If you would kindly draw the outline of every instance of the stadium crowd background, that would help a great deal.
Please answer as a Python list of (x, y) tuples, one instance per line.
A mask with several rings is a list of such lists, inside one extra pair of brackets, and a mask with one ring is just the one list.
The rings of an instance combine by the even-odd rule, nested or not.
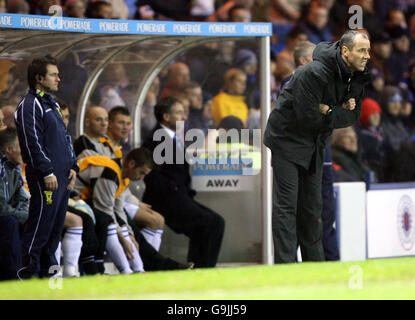
[[(356, 127), (335, 132), (332, 141), (335, 181), (397, 182), (415, 180), (415, 170), (411, 164), (415, 156), (415, 114), (413, 110), (415, 87), (415, 45), (415, 0), (392, 0), (388, 1), (364, 0), (298, 0), (294, 1), (276, 0), (200, 0), (196, 1), (182, 0), (167, 1), (153, 0), (114, 0), (98, 1), (76, 0), (9, 0), (0, 2), (0, 11), (11, 13), (48, 15), (49, 6), (58, 5), (62, 7), (64, 16), (79, 18), (173, 20), (185, 21), (272, 22), (273, 34), (271, 41), (271, 84), (272, 100), (276, 99), (281, 81), (292, 73), (295, 67), (293, 52), (299, 41), (308, 40), (314, 43), (337, 40), (348, 27), (348, 21), (351, 16), (348, 12), (349, 6), (358, 5), (363, 9), (363, 31), (370, 35), (372, 45), (371, 58), (368, 65), (373, 77), (372, 83), (368, 86), (363, 103), (361, 122)], [(159, 74), (149, 91), (142, 109), (141, 137), (143, 141), (156, 123), (152, 109), (159, 98), (168, 95), (175, 95), (183, 100), (188, 109), (187, 128), (198, 127), (205, 130), (216, 127), (224, 116), (222, 104), (230, 103), (238, 105), (228, 114), (239, 117), (247, 128), (258, 128), (260, 116), (259, 96), (257, 80), (258, 64), (258, 46), (256, 41), (211, 43), (186, 51)], [(91, 104), (101, 105), (108, 110), (117, 105), (132, 106), (134, 95), (129, 89), (132, 77), (122, 64), (111, 64), (106, 68), (91, 100)], [(73, 62), (64, 61), (60, 67), (63, 80), (57, 95), (69, 105), (71, 112), (70, 132), (74, 136), (77, 105), (78, 101), (72, 97), (74, 92), (81, 92), (87, 78), (87, 66), (82, 64), (82, 58), (74, 53), (65, 60), (81, 61), (77, 66), (76, 76), (65, 80), (65, 69), (73, 67)], [(19, 85), (25, 87), (24, 77), (13, 79), (13, 67), (8, 79), (12, 85), (2, 93), (1, 105), (7, 124), (12, 125), (10, 117), (24, 91), (17, 89)], [(244, 101), (230, 101), (220, 93), (234, 90), (235, 74), (246, 84), (241, 93), (232, 93), (244, 96)]]
[[(237, 22), (271, 22), (273, 26), (273, 35), (271, 39), (271, 100), (275, 101), (282, 81), (295, 70), (294, 49), (301, 41), (307, 40), (315, 44), (324, 41), (336, 41), (348, 28), (350, 15), (347, 10), (353, 5), (359, 5), (363, 11), (363, 31), (371, 38), (371, 58), (368, 64), (373, 79), (365, 92), (360, 123), (353, 127), (335, 130), (331, 143), (335, 181), (364, 181), (368, 183), (415, 181), (415, 114), (413, 110), (415, 98), (415, 0), (292, 0), (225, 0), (221, 1), (207, 0), (110, 0), (104, 1), (60, 0), (0, 0), (0, 11), (11, 13), (48, 15), (49, 6), (58, 5), (62, 7), (64, 16), (76, 18)], [(141, 120), (141, 140), (145, 140), (157, 122), (153, 108), (161, 97), (173, 96), (181, 100), (185, 107), (186, 115), (185, 129), (200, 128), (206, 132), (211, 128), (217, 128), (223, 119), (227, 117), (226, 128), (244, 128), (255, 129), (260, 127), (260, 113), (258, 75), (258, 42), (254, 40), (212, 42), (185, 51), (159, 73), (148, 92), (142, 108)], [(89, 101), (89, 106), (101, 106), (108, 111), (117, 106), (125, 106), (131, 111), (135, 102), (134, 79), (138, 75), (122, 63), (110, 63), (104, 70)], [(90, 69), (81, 52), (70, 52), (58, 63), (62, 80), (56, 96), (68, 105), (71, 119), (68, 129), (74, 139), (79, 97), (87, 81)], [(27, 89), (25, 72), (27, 65), (12, 64), (2, 61), (0, 69), (8, 75), (7, 84), (1, 88), (0, 105), (6, 127), (14, 127), (13, 115), (17, 105)], [(122, 146), (125, 151), (132, 147), (128, 138)]]

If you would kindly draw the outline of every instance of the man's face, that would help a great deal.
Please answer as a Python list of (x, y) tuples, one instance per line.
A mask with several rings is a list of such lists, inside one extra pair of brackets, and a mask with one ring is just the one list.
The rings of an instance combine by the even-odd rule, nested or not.
[(347, 130), (343, 135), (342, 134), (341, 143), (344, 149), (351, 152), (356, 153), (358, 150), (358, 143), (356, 134), (354, 130)]
[(176, 130), (178, 120), (179, 121), (184, 121), (185, 116), (183, 104), (179, 102), (177, 102), (171, 107), (170, 112), (163, 115), (165, 124), (172, 130)]
[(295, 65), (292, 61), (288, 59), (283, 57), (279, 57), (276, 62), (275, 75), (278, 80), (280, 80), (284, 79), (290, 75), (295, 69)]
[(186, 94), (190, 102), (190, 107), (192, 107), (194, 109), (198, 109), (198, 110), (202, 109), (203, 105), (203, 99), (202, 90), (200, 87), (196, 87), (196, 88), (187, 89), (186, 92)]
[(87, 134), (93, 137), (98, 137), (103, 136), (106, 134), (108, 126), (108, 115), (107, 111), (103, 108), (99, 107), (95, 107), (91, 110), (89, 115), (85, 123), (87, 131)]
[(367, 63), (370, 58), (370, 44), (369, 40), (358, 34), (355, 38), (355, 43), (351, 51), (345, 46), (342, 47), (343, 53), (344, 58), (348, 66), (352, 72), (359, 71), (363, 71), (365, 68)]
[(395, 40), (394, 39), (394, 44), (397, 50), (407, 53), (408, 52), (410, 47), (410, 43), (409, 38), (405, 35), (404, 35), (399, 38)]
[(388, 109), (389, 113), (395, 116), (398, 116), (401, 112), (402, 105), (401, 101), (390, 101), (392, 102), (388, 102)]
[(383, 90), (384, 86), (384, 79), (381, 77), (380, 77), (376, 78), (376, 79), (372, 81), (372, 84), (375, 89), (375, 90), (379, 92)]
[(98, 11), (97, 16), (103, 19), (112, 19), (113, 12), (112, 11), (112, 6), (110, 5), (101, 5)]
[(313, 25), (318, 29), (322, 29), (326, 26), (328, 19), (328, 11), (326, 8), (322, 7), (316, 7), (311, 10), (308, 17), (309, 22)]
[(247, 77), (246, 75), (241, 73), (240, 75), (239, 73), (235, 75), (235, 77), (230, 82), (229, 92), (232, 94), (241, 95), (243, 95), (245, 92), (246, 87)]
[(85, 7), (84, 3), (80, 0), (78, 1), (76, 1), (67, 12), (69, 17), (82, 18), (86, 17), (85, 16)]
[(175, 67), (172, 71), (171, 80), (172, 83), (174, 83), (176, 88), (180, 89), (184, 87), (190, 80), (190, 73), (189, 68), (185, 65), (181, 64), (176, 66)]
[(55, 65), (48, 64), (47, 67), (47, 71), (45, 75), (46, 76), (37, 76), (39, 77), (38, 84), (40, 87), (39, 89), (48, 93), (54, 92), (58, 91), (58, 87), (60, 80), (59, 76), (59, 72), (57, 66)]
[(147, 174), (148, 175), (151, 171), (151, 168), (145, 165), (138, 167), (134, 168), (134, 164), (135, 164), (134, 160), (130, 160), (128, 164), (127, 165), (127, 171), (125, 174), (126, 177), (133, 181), (136, 181), (143, 180)]
[(372, 114), (369, 119), (369, 121), (368, 121), (370, 126), (377, 127), (380, 125), (381, 119), (381, 113), (377, 112), (373, 114)]
[(390, 56), (392, 52), (392, 43), (389, 41), (385, 42), (379, 42), (375, 44), (373, 50), (375, 55), (381, 59), (383, 60), (387, 60)]
[(17, 136), (15, 140), (13, 143), (6, 147), (6, 149), (5, 154), (8, 160), (15, 164), (22, 164), (23, 162), (22, 160), (20, 147), (19, 142)]
[(15, 129), (14, 115), (16, 108), (15, 106), (7, 105), (5, 106), (3, 106), (1, 110), (3, 114), (4, 117), (3, 120), (6, 127), (14, 127)]
[(117, 114), (113, 120), (114, 121), (109, 121), (108, 126), (108, 130), (111, 134), (116, 140), (121, 140), (127, 138), (130, 131), (131, 131), (132, 127), (132, 121), (130, 116), (125, 115), (121, 114)]
[(68, 127), (70, 115), (69, 113), (69, 109), (67, 108), (68, 109), (61, 110), (63, 120), (65, 124), (66, 128)]
[(249, 10), (241, 8), (233, 11), (231, 19), (231, 22), (239, 22), (246, 23), (251, 22), (251, 14)]
[(307, 56), (303, 57), (300, 58), (300, 61), (301, 65), (305, 65), (313, 61), (312, 55), (313, 55), (314, 48), (311, 48), (309, 51)]

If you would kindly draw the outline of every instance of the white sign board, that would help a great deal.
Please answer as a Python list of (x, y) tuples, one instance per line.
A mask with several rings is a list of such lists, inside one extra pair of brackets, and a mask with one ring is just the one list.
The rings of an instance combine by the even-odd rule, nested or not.
[(392, 190), (370, 190), (367, 194), (367, 236), (368, 258), (396, 257), (403, 256), (415, 256), (415, 189), (400, 189)]
[(252, 160), (246, 161), (251, 163), (247, 168), (241, 160), (239, 163), (231, 163), (231, 159), (225, 159), (226, 162), (221, 164), (215, 159), (217, 163), (209, 164), (210, 163), (194, 164), (191, 166), (192, 180), (192, 188), (197, 191), (205, 192), (214, 191), (250, 191), (254, 189), (255, 181), (255, 175), (259, 173), (259, 170), (257, 171), (252, 170)]
[(212, 191), (249, 191), (253, 190), (255, 181), (255, 176), (192, 176), (192, 188), (197, 191), (207, 192)]
[(335, 183), (334, 186), (337, 190), (337, 213), (336, 228), (338, 228), (340, 259), (342, 261), (360, 261), (366, 259), (366, 218), (365, 214), (366, 202), (366, 194), (365, 183), (361, 182), (343, 182), (341, 183)]

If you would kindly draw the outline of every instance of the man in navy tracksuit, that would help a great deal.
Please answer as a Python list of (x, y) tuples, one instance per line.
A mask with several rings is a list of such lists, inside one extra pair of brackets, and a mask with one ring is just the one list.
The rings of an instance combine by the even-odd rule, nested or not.
[(37, 274), (41, 277), (49, 276), (56, 272), (50, 267), (58, 264), (54, 255), (60, 240), (67, 208), (69, 193), (75, 182), (76, 174), (79, 170), (71, 144), (71, 139), (66, 130), (59, 106), (51, 94), (58, 90), (59, 78), (56, 60), (49, 56), (34, 59), (28, 68), (28, 80), (30, 88), (29, 92), (20, 103), (15, 113), (15, 119), (23, 161), (26, 165), (26, 177), (31, 195), (29, 210), (29, 216), (24, 228), (22, 239), (22, 267), (17, 274), (20, 279), (29, 278)]

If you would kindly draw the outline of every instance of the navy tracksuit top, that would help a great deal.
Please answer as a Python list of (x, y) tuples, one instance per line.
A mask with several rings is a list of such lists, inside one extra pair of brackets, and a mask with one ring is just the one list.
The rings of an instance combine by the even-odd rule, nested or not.
[(27, 165), (26, 169), (28, 174), (33, 174), (39, 177), (44, 177), (52, 173), (56, 175), (68, 175), (70, 168), (78, 172), (77, 160), (71, 144), (71, 138), (66, 129), (60, 110), (58, 103), (54, 100), (52, 96), (30, 88), (29, 92), (20, 103), (15, 113), (15, 118), (23, 162)]

